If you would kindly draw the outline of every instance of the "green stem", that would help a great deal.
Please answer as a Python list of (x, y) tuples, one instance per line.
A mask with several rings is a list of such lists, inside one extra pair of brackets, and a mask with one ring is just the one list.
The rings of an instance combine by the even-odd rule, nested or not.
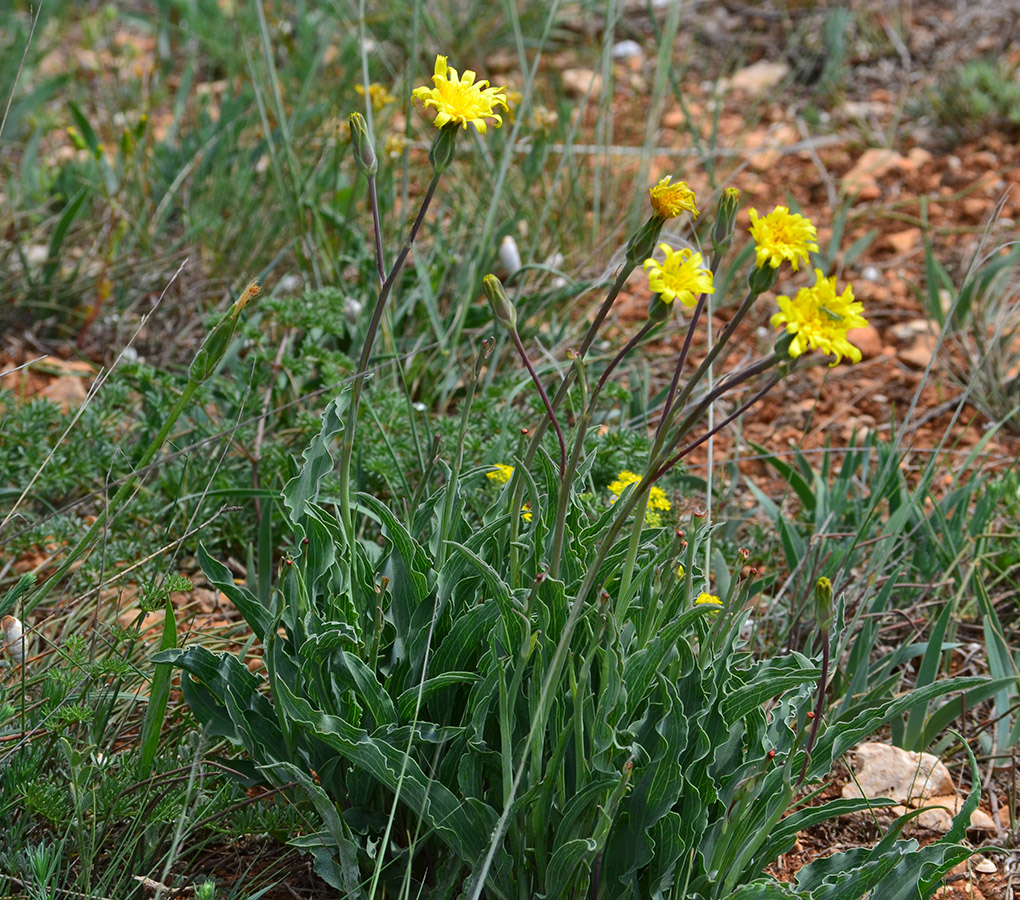
[(628, 552), (623, 567), (617, 603), (617, 622), (623, 621), (630, 602), (630, 588), (640, 542), (649, 495), (649, 491), (642, 491), (641, 499), (635, 508), (635, 518), (628, 547)]
[(340, 488), (341, 510), (345, 531), (349, 541), (354, 541), (353, 522), (350, 501), (350, 467), (361, 397), (372, 349), (387, 300), (414, 243), (437, 188), (441, 175), (434, 173), (408, 237), (381, 286), (364, 341), (362, 351), (354, 377), (341, 451), (340, 470)]
[(561, 483), (564, 479), (566, 471), (566, 450), (565, 439), (554, 409), (542, 384), (529, 358), (516, 328), (512, 328), (510, 332), (514, 343), (540, 395), (547, 412), (548, 416), (554, 427), (560, 447), (560, 471)]
[[(695, 371), (668, 411), (670, 420), (681, 410), (694, 389), (732, 336), (739, 324), (746, 316), (759, 294), (754, 291), (749, 291), (733, 318), (723, 330), (715, 344), (711, 347), (705, 358)], [(670, 425), (665, 414), (658, 427), (656, 439), (649, 457), (654, 460), (661, 449)]]
[[(593, 416), (597, 400), (609, 376), (632, 349), (638, 345), (659, 323), (649, 319), (617, 354), (603, 372), (584, 408), (576, 429), (572, 450), (559, 494), (553, 534), (551, 557), (549, 572), (552, 577), (557, 577), (562, 554), (566, 513), (573, 487), (574, 476), (583, 451), (586, 434)], [(583, 362), (578, 356), (575, 361), (575, 368), (583, 366)]]
[(386, 275), (380, 217), (378, 203), (376, 177), (373, 173), (368, 179), (369, 202), (373, 219), (373, 226), (377, 268), (381, 285), (385, 281)]

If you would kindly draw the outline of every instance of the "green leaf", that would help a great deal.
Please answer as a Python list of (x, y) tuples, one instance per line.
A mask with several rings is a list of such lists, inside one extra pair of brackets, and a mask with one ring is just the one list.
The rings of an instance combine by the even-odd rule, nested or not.
[(250, 590), (234, 583), (233, 575), (227, 567), (210, 556), (204, 546), (200, 544), (197, 555), (198, 560), (204, 573), (211, 583), (232, 601), (256, 636), (264, 641), (275, 625), (274, 619), (271, 613)]
[(817, 682), (821, 675), (820, 668), (809, 665), (807, 660), (799, 654), (791, 654), (787, 656), (760, 661), (748, 671), (748, 682), (725, 697), (721, 705), (723, 716), (731, 723), (741, 721), (753, 710), (760, 708), (766, 701), (789, 690), (811, 682)]
[(291, 521), (299, 528), (309, 503), (316, 500), (322, 480), (333, 470), (334, 464), (331, 448), (335, 438), (343, 431), (344, 425), (339, 413), (342, 395), (335, 398), (327, 405), (322, 414), (322, 423), (319, 433), (314, 437), (303, 455), (304, 463), (298, 474), (289, 481), (283, 490), (283, 501), (289, 512)]
[(556, 849), (550, 860), (546, 876), (545, 895), (550, 900), (560, 900), (568, 896), (583, 895), (587, 888), (593, 860), (597, 851), (597, 844), (593, 838), (582, 838), (569, 841)]
[[(138, 770), (138, 779), (143, 780), (150, 776), (158, 747), (164, 717), (169, 697), (172, 671), (172, 664), (167, 663), (156, 663), (150, 690), (149, 700), (141, 731)], [(164, 651), (176, 647), (177, 635), (175, 611), (168, 596), (166, 601), (160, 650)]]

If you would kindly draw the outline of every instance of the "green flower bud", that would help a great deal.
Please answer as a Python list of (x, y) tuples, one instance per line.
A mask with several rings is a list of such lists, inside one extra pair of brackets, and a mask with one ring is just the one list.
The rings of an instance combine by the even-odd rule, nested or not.
[(822, 577), (817, 580), (815, 592), (816, 606), (816, 619), (820, 627), (826, 631), (831, 627), (834, 618), (833, 597), (833, 591), (831, 581), (826, 577)]
[(770, 290), (775, 284), (778, 279), (778, 268), (773, 268), (770, 264), (760, 268), (756, 266), (752, 266), (748, 276), (748, 283), (751, 291), (757, 294), (761, 294)]
[(627, 263), (632, 268), (652, 255), (661, 230), (665, 221), (660, 215), (653, 214), (628, 240), (625, 250)]
[(200, 383), (208, 379), (215, 371), (226, 352), (234, 332), (239, 315), (246, 305), (260, 293), (262, 283), (257, 279), (252, 281), (206, 337), (196, 354), (189, 368), (189, 381)]
[(732, 242), (740, 196), (739, 190), (732, 188), (728, 188), (722, 194), (719, 200), (716, 221), (712, 233), (713, 255), (720, 256), (728, 249)]
[(502, 284), (496, 276), (489, 274), (483, 278), (483, 286), (496, 320), (512, 332), (516, 329), (517, 319), (516, 309), (506, 294)]
[(360, 113), (355, 112), (350, 115), (348, 120), (352, 141), (353, 151), (356, 163), (360, 171), (367, 177), (373, 177), (378, 170), (378, 162), (365, 120)]
[(456, 122), (450, 122), (443, 126), (436, 135), (429, 153), (429, 161), (436, 174), (442, 174), (449, 168), (455, 158), (456, 142), (459, 126)]

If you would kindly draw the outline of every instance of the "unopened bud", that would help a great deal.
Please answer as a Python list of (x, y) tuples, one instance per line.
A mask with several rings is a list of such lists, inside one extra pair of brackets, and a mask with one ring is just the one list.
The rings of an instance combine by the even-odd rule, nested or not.
[(831, 627), (834, 615), (833, 602), (833, 591), (831, 582), (828, 578), (823, 576), (817, 580), (815, 591), (816, 609), (816, 619), (820, 627), (826, 631)]
[(489, 274), (483, 278), (483, 286), (496, 320), (512, 332), (516, 329), (517, 320), (516, 309), (506, 294), (500, 281), (495, 275)]
[(189, 381), (201, 383), (208, 379), (214, 372), (224, 356), (234, 332), (240, 312), (261, 292), (261, 282), (256, 279), (251, 282), (209, 333), (197, 352), (189, 368)]
[(732, 242), (735, 225), (739, 205), (740, 191), (734, 188), (729, 188), (723, 191), (718, 203), (717, 216), (712, 235), (713, 252), (714, 256), (720, 256), (728, 249)]
[(350, 115), (348, 121), (352, 142), (354, 157), (359, 170), (367, 177), (373, 177), (378, 170), (378, 163), (373, 144), (364, 119), (360, 113), (355, 112)]

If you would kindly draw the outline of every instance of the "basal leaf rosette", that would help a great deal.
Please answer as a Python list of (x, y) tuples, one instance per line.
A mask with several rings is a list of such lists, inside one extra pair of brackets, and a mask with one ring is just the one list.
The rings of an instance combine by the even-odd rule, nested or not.
[(792, 337), (787, 352), (791, 358), (796, 358), (808, 350), (817, 350), (834, 357), (833, 366), (838, 364), (844, 356), (856, 363), (862, 359), (861, 351), (847, 340), (847, 332), (852, 329), (867, 326), (868, 322), (863, 316), (863, 305), (854, 299), (852, 287), (848, 284), (842, 294), (836, 294), (836, 277), (825, 278), (821, 269), (815, 269), (816, 284), (809, 288), (802, 288), (794, 298), (778, 296), (779, 311), (773, 315), (771, 321), (773, 326), (785, 325), (786, 331)]
[(818, 252), (817, 232), (810, 220), (799, 214), (791, 213), (787, 207), (779, 206), (762, 218), (753, 207), (749, 212), (751, 220), (750, 232), (756, 244), (756, 266), (761, 269), (767, 264), (774, 270), (784, 261), (788, 261), (794, 271), (798, 271), (801, 259), (808, 264), (810, 252)]
[(424, 106), (435, 108), (436, 114), (433, 123), (438, 129), (452, 123), (466, 127), (470, 122), (480, 134), (486, 133), (488, 119), (493, 119), (497, 128), (502, 125), (502, 117), (494, 111), (498, 105), (508, 109), (505, 87), (490, 87), (488, 80), (475, 81), (476, 73), (468, 69), (459, 76), (456, 69), (448, 66), (446, 57), (437, 54), (431, 88), (424, 86), (414, 89), (413, 96), (423, 102)]
[(661, 243), (658, 248), (665, 256), (661, 263), (653, 258), (646, 259), (643, 267), (648, 276), (649, 286), (652, 291), (660, 296), (663, 302), (671, 304), (675, 299), (690, 308), (695, 306), (700, 295), (714, 293), (713, 276), (711, 271), (705, 267), (702, 255), (689, 248), (674, 250), (668, 243)]

